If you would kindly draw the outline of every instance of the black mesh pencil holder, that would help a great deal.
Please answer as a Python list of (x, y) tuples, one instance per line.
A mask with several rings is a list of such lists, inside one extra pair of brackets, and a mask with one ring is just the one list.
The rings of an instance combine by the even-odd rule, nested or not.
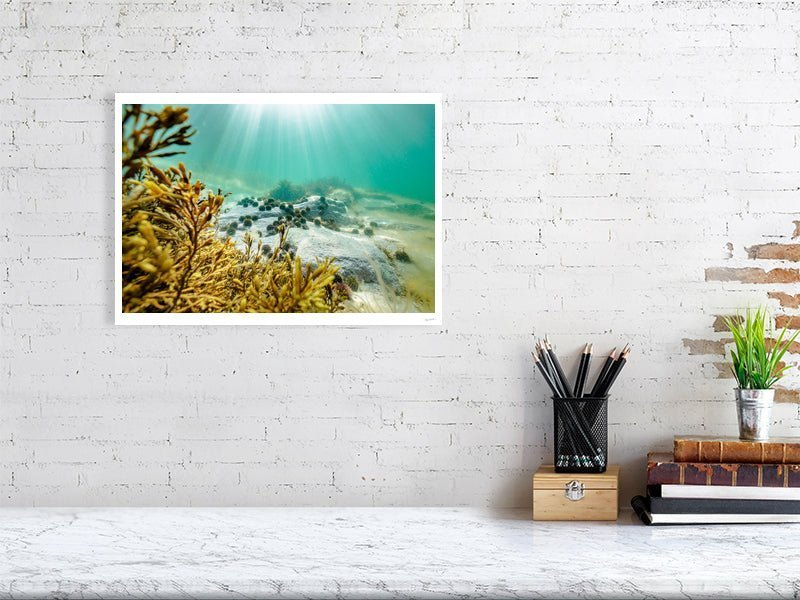
[(556, 472), (565, 473), (604, 473), (607, 466), (607, 440), (608, 428), (607, 405), (608, 396), (596, 398), (554, 398), (554, 463)]

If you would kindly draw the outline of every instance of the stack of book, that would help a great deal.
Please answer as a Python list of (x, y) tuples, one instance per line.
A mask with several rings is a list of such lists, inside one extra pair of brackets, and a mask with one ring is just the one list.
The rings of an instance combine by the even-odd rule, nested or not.
[(691, 437), (681, 436), (675, 438), (673, 453), (648, 453), (646, 496), (635, 496), (630, 503), (645, 524), (783, 523), (800, 522), (800, 438), (774, 438), (765, 442), (741, 441), (736, 438)]

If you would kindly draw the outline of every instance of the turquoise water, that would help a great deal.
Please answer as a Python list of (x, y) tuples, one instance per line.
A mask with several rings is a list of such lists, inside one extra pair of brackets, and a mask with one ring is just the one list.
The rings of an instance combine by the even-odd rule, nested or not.
[[(197, 131), (181, 160), (201, 179), (224, 191), (263, 194), (283, 179), (299, 184), (334, 177), (349, 185), (363, 190), (396, 195), (426, 203), (433, 203), (435, 191), (435, 108), (433, 104), (285, 105), (200, 105), (189, 105), (190, 122)], [(173, 164), (175, 159), (162, 161), (164, 165)]]

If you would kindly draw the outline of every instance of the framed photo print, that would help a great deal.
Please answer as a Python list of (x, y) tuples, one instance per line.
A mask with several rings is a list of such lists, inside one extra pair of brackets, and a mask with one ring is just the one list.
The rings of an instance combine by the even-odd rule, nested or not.
[(435, 94), (116, 94), (115, 110), (116, 243), (115, 320), (116, 324), (405, 325), (442, 324), (441, 97)]

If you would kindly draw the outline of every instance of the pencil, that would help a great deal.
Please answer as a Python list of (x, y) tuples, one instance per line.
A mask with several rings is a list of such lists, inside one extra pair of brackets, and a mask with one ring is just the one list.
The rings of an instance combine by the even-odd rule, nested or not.
[(610, 388), (610, 384), (612, 380), (616, 376), (617, 372), (620, 367), (620, 361), (625, 353), (629, 351), (629, 346), (627, 343), (620, 352), (615, 361), (612, 365), (604, 380), (600, 391), (600, 395), (603, 396), (607, 395)]
[(558, 387), (553, 378), (553, 375), (548, 364), (543, 350), (540, 342), (536, 342), (535, 347), (535, 356), (539, 359), (540, 363), (540, 369), (549, 379), (550, 383), (552, 383), (555, 388), (554, 395), (560, 395), (560, 391)]
[(630, 346), (626, 345), (615, 364), (612, 368), (608, 375), (601, 391), (601, 395), (603, 396), (607, 395), (619, 375), (620, 372), (624, 366), (630, 353)]
[(547, 336), (545, 336), (545, 345), (548, 354), (554, 367), (559, 380), (560, 380), (562, 387), (566, 392), (567, 398), (571, 389), (565, 374), (551, 345)]
[(540, 352), (542, 360), (552, 379), (556, 387), (559, 391), (559, 397), (565, 398), (569, 396), (569, 390), (568, 386), (564, 386), (562, 381), (558, 376), (555, 366), (553, 362), (551, 353), (547, 351), (544, 339), (540, 343)]
[(579, 364), (573, 396), (576, 398), (582, 398), (587, 374), (590, 366), (592, 350), (592, 344), (586, 344)]
[(560, 397), (560, 393), (557, 389), (552, 379), (536, 353), (532, 352), (533, 359), (536, 366), (541, 373), (546, 382), (550, 388), (554, 396)]
[(616, 361), (615, 356), (616, 347), (612, 349), (602, 367), (597, 377), (594, 385), (590, 394), (590, 397), (594, 398), (598, 397), (605, 379), (612, 365)]

